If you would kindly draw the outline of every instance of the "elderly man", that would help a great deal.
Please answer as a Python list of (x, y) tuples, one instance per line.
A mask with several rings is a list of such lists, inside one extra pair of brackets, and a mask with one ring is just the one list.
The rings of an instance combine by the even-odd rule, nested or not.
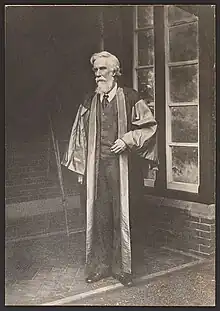
[[(62, 163), (69, 169), (77, 173), (79, 182), (85, 184), (86, 190), (86, 276), (86, 282), (90, 283), (95, 282), (107, 277), (112, 276), (126, 286), (132, 285), (131, 247), (129, 211), (130, 207), (130, 193), (132, 197), (132, 189), (130, 189), (130, 174), (132, 153), (154, 163), (157, 161), (156, 154), (156, 136), (157, 124), (150, 110), (144, 100), (140, 99), (137, 92), (133, 89), (118, 87), (117, 78), (120, 74), (120, 61), (107, 51), (95, 53), (90, 59), (93, 69), (97, 86), (95, 92), (80, 105), (71, 133), (69, 144)], [(138, 182), (133, 179), (133, 183)]]

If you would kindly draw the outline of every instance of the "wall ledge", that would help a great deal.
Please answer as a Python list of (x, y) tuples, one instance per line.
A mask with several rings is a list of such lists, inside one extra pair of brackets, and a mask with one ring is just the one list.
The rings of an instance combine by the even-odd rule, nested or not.
[(154, 208), (165, 207), (169, 208), (172, 207), (178, 208), (180, 209), (188, 212), (191, 216), (204, 218), (205, 219), (215, 219), (215, 204), (205, 204), (196, 202), (192, 202), (188, 201), (171, 199), (172, 198), (161, 197), (149, 195), (145, 195), (145, 202), (148, 204), (153, 205), (156, 207)]
[[(63, 207), (61, 197), (45, 199), (40, 200), (36, 200), (25, 202), (18, 203), (6, 204), (5, 209), (5, 219), (9, 220), (12, 219), (16, 219), (25, 217), (29, 217), (37, 215), (56, 212), (63, 211)], [(67, 209), (71, 210), (72, 209), (76, 208), (80, 208), (80, 196), (79, 194), (75, 194), (75, 195), (67, 197)]]
[[(18, 203), (6, 204), (5, 209), (5, 219), (15, 219), (23, 217), (32, 217), (30, 216), (46, 213), (62, 211), (63, 209), (61, 198), (57, 196), (57, 198), (44, 199)], [(149, 195), (145, 195), (145, 203), (155, 207), (155, 208), (164, 207), (171, 208), (169, 207), (174, 207), (188, 212), (191, 216), (204, 218), (205, 219), (215, 219), (215, 204), (209, 204), (211, 205), (201, 203), (178, 200), (162, 197)], [(67, 203), (68, 209), (76, 208), (80, 208), (80, 194), (75, 194), (75, 195), (67, 197)]]

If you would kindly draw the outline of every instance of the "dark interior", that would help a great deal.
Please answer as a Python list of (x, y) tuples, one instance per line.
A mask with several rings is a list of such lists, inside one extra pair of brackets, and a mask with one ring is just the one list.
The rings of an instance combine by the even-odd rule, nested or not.
[(99, 32), (97, 10), (93, 7), (80, 7), (66, 6), (62, 7), (52, 6), (33, 6), (15, 7), (11, 6), (6, 9), (6, 42), (5, 49), (6, 61), (5, 65), (6, 79), (6, 141), (43, 141), (48, 132), (48, 111), (51, 114), (57, 134), (62, 139), (67, 139), (78, 106), (86, 92), (93, 88), (92, 72), (89, 62), (90, 56), (99, 49)]

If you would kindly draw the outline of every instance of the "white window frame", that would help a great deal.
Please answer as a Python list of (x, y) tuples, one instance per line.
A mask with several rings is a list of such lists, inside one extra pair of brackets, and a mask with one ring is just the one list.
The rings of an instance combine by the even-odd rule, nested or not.
[[(169, 29), (174, 27), (178, 27), (186, 24), (197, 23), (198, 26), (198, 20), (193, 22), (181, 23), (172, 26), (168, 26), (168, 5), (164, 7), (165, 21), (165, 76), (166, 98), (166, 161), (167, 183), (167, 188), (169, 189), (185, 191), (189, 192), (198, 193), (199, 189), (200, 175), (200, 167), (199, 129), (199, 59), (187, 61), (169, 62)], [(198, 85), (197, 90), (197, 102), (191, 102), (171, 103), (170, 98), (170, 89), (169, 68), (176, 66), (183, 66), (186, 65), (197, 65), (197, 81)], [(171, 107), (185, 107), (188, 106), (193, 106), (197, 107), (198, 111), (198, 143), (190, 143), (172, 142), (171, 114)], [(172, 174), (172, 153), (171, 146), (196, 147), (198, 151), (198, 184), (188, 183), (173, 181)]]
[[(138, 90), (138, 70), (143, 69), (153, 69), (154, 75), (154, 102), (150, 102), (147, 106), (152, 107), (154, 108), (154, 117), (155, 115), (155, 56), (154, 54), (153, 64), (151, 65), (138, 66), (138, 32), (141, 31), (145, 30), (154, 29), (154, 24), (146, 26), (147, 27), (138, 27), (138, 5), (136, 5), (135, 7), (134, 5), (133, 16), (133, 28), (134, 26), (133, 33), (133, 87), (137, 92)], [(154, 187), (155, 180), (154, 179), (144, 178), (144, 186), (153, 187)], [(153, 8), (153, 5), (145, 5), (148, 6), (152, 6)]]
[[(199, 189), (200, 177), (200, 164), (199, 131), (199, 59), (186, 61), (173, 62), (169, 62), (169, 30), (170, 26), (168, 26), (168, 5), (164, 5), (165, 35), (165, 73), (166, 103), (166, 109), (165, 107), (166, 114), (165, 118), (166, 126), (166, 171), (167, 189), (185, 191), (187, 192), (198, 193)], [(192, 102), (170, 103), (169, 92), (169, 68), (176, 66), (183, 66), (186, 65), (196, 65), (198, 69), (197, 72), (197, 81), (198, 85), (197, 89), (198, 95), (197, 93), (198, 102)], [(195, 143), (190, 143), (172, 142), (171, 137), (171, 107), (186, 107), (188, 106), (196, 106), (198, 110), (198, 141)], [(197, 148), (198, 152), (198, 184), (188, 183), (173, 181), (172, 170), (172, 152), (170, 148), (174, 146), (193, 147)], [(143, 30), (154, 29), (154, 24), (146, 27), (138, 27), (138, 5), (135, 5), (133, 13), (133, 23), (134, 27), (133, 32), (133, 88), (138, 91), (138, 69), (153, 69), (155, 74), (155, 53), (154, 56), (154, 61), (153, 65), (143, 66), (138, 66), (138, 32)], [(150, 187), (154, 187), (155, 180), (144, 178), (144, 185)], [(154, 75), (154, 102), (148, 104), (150, 107), (154, 107), (154, 115), (155, 113), (155, 105), (156, 107), (155, 98), (156, 80)], [(198, 20), (196, 21), (179, 23), (170, 27), (179, 27), (185, 24), (197, 23), (198, 26)]]

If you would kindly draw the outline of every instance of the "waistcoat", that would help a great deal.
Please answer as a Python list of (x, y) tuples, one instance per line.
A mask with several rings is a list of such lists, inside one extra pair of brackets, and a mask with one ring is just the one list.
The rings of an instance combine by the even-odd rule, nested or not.
[(118, 134), (117, 121), (117, 108), (116, 95), (104, 108), (101, 103), (100, 108), (100, 126), (100, 158), (103, 159), (111, 157), (115, 157), (115, 154), (110, 151), (110, 149), (114, 142), (117, 138)]

